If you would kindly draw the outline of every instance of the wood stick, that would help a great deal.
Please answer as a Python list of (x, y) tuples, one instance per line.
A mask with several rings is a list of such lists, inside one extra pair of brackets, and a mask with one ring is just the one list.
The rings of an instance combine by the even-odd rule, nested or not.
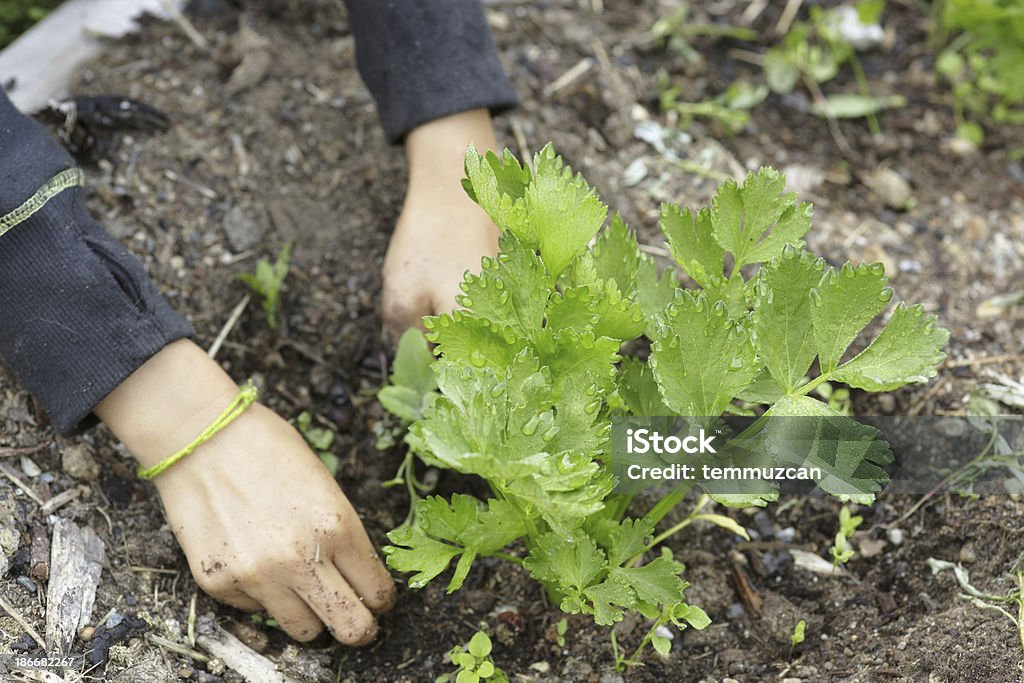
[(21, 615), (1, 594), (0, 597), (0, 608), (15, 620), (36, 642), (39, 646), (45, 649), (46, 645), (45, 641), (42, 637)]
[(197, 626), (198, 633), (196, 641), (197, 645), (223, 661), (227, 666), (239, 674), (249, 683), (299, 683), (292, 678), (280, 672), (275, 664), (247, 646), (216, 623), (211, 615), (205, 615), (199, 619)]
[(16, 487), (24, 491), (26, 495), (39, 505), (41, 506), (45, 505), (45, 501), (42, 500), (35, 491), (21, 480), (8, 465), (4, 463), (0, 463), (0, 473), (10, 480)]
[(238, 321), (251, 300), (251, 295), (246, 294), (240, 302), (234, 308), (208, 351), (208, 355), (211, 359), (215, 358), (227, 337)]

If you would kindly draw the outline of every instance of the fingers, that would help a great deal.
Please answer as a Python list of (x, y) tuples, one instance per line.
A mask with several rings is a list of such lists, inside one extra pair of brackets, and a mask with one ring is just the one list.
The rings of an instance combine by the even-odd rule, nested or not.
[(343, 644), (355, 646), (367, 644), (373, 640), (377, 632), (377, 626), (374, 617), (331, 562), (323, 561), (314, 570), (310, 581), (296, 592), (337, 640)]
[(324, 625), (320, 618), (300, 596), (285, 588), (278, 588), (275, 592), (265, 595), (258, 594), (253, 596), (271, 615), (291, 638), (301, 642), (306, 642), (315, 638), (323, 631)]
[(428, 301), (424, 300), (403, 298), (394, 293), (389, 293), (387, 287), (383, 295), (382, 312), (385, 340), (393, 347), (406, 329), (414, 328), (423, 329), (421, 317), (432, 313)]
[(348, 546), (334, 555), (334, 563), (345, 579), (360, 597), (364, 605), (370, 610), (376, 613), (388, 611), (394, 606), (396, 595), (394, 583), (389, 573), (364, 532), (360, 529), (358, 533), (352, 532), (353, 542)]

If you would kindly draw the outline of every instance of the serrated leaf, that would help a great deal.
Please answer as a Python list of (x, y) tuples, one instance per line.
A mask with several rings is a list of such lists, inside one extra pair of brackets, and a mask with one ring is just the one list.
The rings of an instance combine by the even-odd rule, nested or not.
[(590, 601), (595, 622), (599, 625), (610, 626), (622, 620), (624, 613), (624, 609), (632, 609), (636, 607), (635, 593), (632, 589), (620, 582), (606, 580), (598, 584), (588, 587), (584, 593), (586, 599)]
[(556, 394), (561, 392), (568, 377), (577, 377), (579, 381), (596, 384), (602, 391), (611, 389), (614, 384), (616, 370), (615, 365), (620, 359), (618, 352), (620, 344), (618, 340), (605, 337), (596, 337), (594, 333), (548, 327), (538, 339), (537, 344), (542, 364), (550, 368)]
[(609, 564), (614, 567), (622, 564), (646, 550), (651, 540), (655, 526), (648, 519), (632, 519), (626, 518), (613, 528), (609, 535), (609, 543), (607, 550)]
[(618, 375), (618, 392), (630, 414), (637, 416), (651, 417), (656, 416), (667, 416), (672, 413), (662, 400), (659, 388), (650, 365), (632, 357), (625, 357), (622, 361), (620, 371)]
[(839, 367), (833, 374), (833, 378), (853, 387), (875, 392), (892, 390), (911, 383), (924, 383), (936, 375), (936, 367), (946, 358), (942, 350), (948, 340), (949, 331), (937, 326), (935, 316), (926, 316), (922, 306), (907, 307), (902, 303), (895, 308), (885, 329), (872, 343), (853, 359)]
[(459, 310), (437, 316), (425, 318), (424, 323), (428, 330), (427, 339), (438, 346), (435, 353), (449, 361), (475, 367), (489, 367), (502, 370), (511, 364), (512, 360), (519, 351), (526, 346), (526, 341), (518, 337), (511, 328), (501, 326), (468, 312)]
[(602, 280), (613, 280), (620, 291), (624, 293), (634, 292), (638, 269), (645, 258), (639, 248), (636, 236), (616, 212), (608, 226), (601, 233), (595, 242), (591, 252), (595, 275)]
[(388, 566), (397, 571), (407, 573), (414, 573), (409, 580), (410, 587), (417, 588), (422, 587), (444, 571), (452, 559), (462, 553), (462, 548), (455, 547), (430, 538), (422, 529), (404, 526), (388, 533), (387, 537), (395, 545), (383, 547)]
[(500, 550), (525, 534), (526, 530), (521, 516), (510, 502), (491, 498), (488, 502), (487, 509), (480, 512), (477, 525), (466, 529), (461, 538), (465, 545), (475, 548), (481, 554), (488, 555)]
[(581, 175), (575, 175), (556, 153), (552, 145), (548, 145), (535, 156), (532, 183), (526, 188), (524, 199), (541, 255), (554, 281), (578, 254), (583, 250), (605, 221), (608, 209), (600, 201)]
[(683, 569), (683, 565), (666, 555), (662, 555), (645, 565), (638, 567), (613, 567), (608, 575), (610, 579), (620, 582), (634, 590), (638, 601), (650, 605), (670, 605), (682, 600), (685, 584), (679, 576)]
[(772, 407), (769, 420), (758, 436), (756, 449), (771, 457), (772, 465), (789, 465), (801, 467), (816, 467), (822, 470), (822, 478), (816, 482), (821, 489), (844, 500), (865, 504), (873, 503), (874, 495), (889, 478), (882, 465), (892, 462), (893, 455), (888, 444), (877, 429), (835, 411), (822, 402), (806, 396), (786, 396)]
[(657, 318), (673, 300), (678, 286), (678, 279), (674, 270), (666, 267), (659, 276), (658, 269), (653, 259), (645, 256), (637, 271), (636, 290), (636, 299), (641, 306), (648, 321), (646, 328), (646, 335), (653, 339), (658, 330)]
[(888, 281), (881, 264), (853, 266), (847, 262), (839, 271), (831, 268), (827, 271), (821, 283), (812, 294), (811, 320), (813, 333), (822, 373), (827, 374), (836, 368), (845, 352), (860, 332), (872, 320), (887, 306), (892, 294), (885, 286)]
[(795, 193), (784, 193), (785, 176), (770, 168), (763, 168), (758, 172), (748, 174), (742, 186), (729, 179), (724, 182), (712, 200), (711, 221), (715, 239), (721, 247), (733, 254), (736, 269), (748, 263), (765, 262), (780, 254), (786, 245), (800, 247), (803, 243), (801, 239), (810, 227), (811, 206), (797, 203)]
[(709, 286), (713, 278), (721, 278), (724, 273), (724, 249), (715, 240), (712, 229), (711, 212), (704, 208), (695, 215), (688, 209), (684, 209), (672, 204), (662, 204), (659, 225), (667, 239), (670, 250), (675, 259), (689, 276), (703, 288)]
[(565, 537), (555, 533), (542, 534), (524, 562), (524, 566), (536, 579), (562, 587), (562, 593), (578, 595), (598, 578), (604, 570), (607, 564), (605, 555), (591, 538), (580, 530)]
[(550, 327), (557, 330), (572, 329), (580, 332), (588, 330), (592, 332), (599, 319), (595, 302), (587, 286), (566, 288), (563, 292), (553, 294), (548, 306), (547, 323)]
[(528, 218), (527, 210), (523, 197), (530, 180), (529, 168), (523, 168), (507, 149), (503, 154), (504, 165), (491, 151), (485, 156), (479, 155), (471, 143), (465, 158), (465, 172), (467, 176), (462, 185), (471, 198), (478, 203), (501, 230), (513, 233), (528, 247), (536, 248), (538, 244), (536, 228)]
[(758, 277), (752, 322), (758, 353), (774, 379), (789, 392), (793, 391), (803, 379), (815, 357), (816, 349), (810, 323), (812, 303), (810, 293), (821, 281), (824, 263), (806, 252), (790, 249), (762, 269)]
[(711, 306), (701, 297), (695, 297), (688, 292), (681, 292), (663, 316), (663, 327), (654, 338), (650, 362), (665, 403), (675, 414), (694, 416), (719, 416), (740, 391), (756, 377), (759, 369), (748, 333), (729, 319), (724, 305)]
[(480, 275), (467, 273), (464, 281), (460, 286), (465, 294), (458, 298), (459, 304), (471, 310), (476, 317), (488, 320), (491, 324), (512, 330), (520, 337), (528, 339), (541, 328), (548, 300), (548, 280), (544, 264), (534, 252), (526, 247), (512, 234), (506, 233), (500, 237), (500, 253), (496, 258), (483, 257)]

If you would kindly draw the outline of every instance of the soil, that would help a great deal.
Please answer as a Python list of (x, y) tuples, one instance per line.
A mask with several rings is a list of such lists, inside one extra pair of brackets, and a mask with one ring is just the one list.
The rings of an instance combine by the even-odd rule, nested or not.
[[(495, 661), (516, 681), (852, 681), (1021, 681), (1023, 652), (1010, 621), (962, 600), (951, 573), (933, 576), (925, 561), (932, 557), (965, 563), (976, 586), (996, 593), (1011, 589), (1010, 569), (1024, 552), (1021, 498), (936, 496), (904, 520), (916, 498), (885, 496), (869, 509), (854, 542), (863, 551), (838, 576), (823, 576), (795, 567), (790, 549), (829, 556), (839, 503), (815, 497), (792, 498), (767, 509), (730, 512), (760, 540), (739, 543), (719, 529), (689, 529), (669, 544), (687, 565), (688, 597), (715, 620), (706, 631), (677, 634), (670, 657), (648, 654), (642, 667), (615, 674), (608, 633), (582, 618), (571, 618), (564, 647), (556, 644), (553, 627), (562, 616), (521, 571), (502, 563), (478, 562), (462, 592), (446, 597), (442, 582), (403, 592), (374, 645), (353, 651), (321, 640), (304, 647), (199, 593), (160, 511), (153, 487), (135, 480), (129, 456), (102, 427), (70, 440), (56, 438), (30, 397), (0, 368), (0, 447), (43, 446), (19, 472), (19, 458), (1, 458), (43, 499), (80, 486), (79, 496), (53, 513), (94, 529), (109, 553), (93, 613), (96, 626), (108, 615), (139, 616), (148, 624), (113, 644), (100, 681), (239, 681), (240, 677), (156, 646), (142, 632), (181, 640), (191, 599), (300, 681), (426, 682), (449, 670), (443, 654), (485, 624), (495, 634)], [(141, 257), (174, 306), (194, 321), (198, 344), (208, 347), (246, 291), (235, 276), (294, 240), (297, 246), (282, 303), (282, 327), (272, 333), (257, 306), (250, 305), (217, 357), (237, 380), (252, 376), (269, 389), (266, 402), (289, 419), (306, 410), (336, 433), (341, 482), (377, 543), (404, 518), (408, 502), (398, 490), (381, 488), (402, 459), (399, 450), (376, 451), (374, 429), (384, 418), (372, 394), (385, 378), (389, 346), (380, 338), (379, 273), (389, 234), (401, 206), (405, 171), (402, 150), (385, 142), (372, 101), (354, 69), (354, 46), (341, 2), (270, 2), (242, 11), (219, 0), (202, 0), (189, 16), (211, 47), (204, 52), (174, 23), (149, 22), (81, 72), (75, 94), (125, 94), (167, 111), (174, 124), (165, 134), (122, 134), (88, 170), (90, 207), (112, 232)], [(767, 99), (737, 135), (701, 119), (668, 145), (704, 172), (684, 171), (634, 134), (637, 124), (654, 122), (672, 131), (672, 116), (658, 112), (658, 70), (663, 68), (691, 102), (714, 96), (737, 77), (759, 78), (750, 56), (769, 44), (784, 3), (768, 3), (749, 25), (765, 37), (756, 44), (694, 39), (703, 59), (696, 64), (650, 40), (649, 28), (679, 3), (633, 0), (523, 2), (500, 0), (485, 3), (502, 59), (524, 103), (496, 120), (500, 139), (519, 154), (551, 140), (638, 232), (650, 251), (667, 264), (656, 224), (659, 201), (705, 204), (722, 176), (766, 164), (822, 181), (800, 189), (816, 208), (810, 247), (831, 261), (883, 261), (901, 298), (924, 302), (952, 332), (948, 360), (934, 382), (879, 399), (853, 393), (858, 414), (963, 414), (967, 395), (994, 372), (1021, 377), (1024, 306), (982, 307), (989, 298), (1021, 289), (1024, 263), (1024, 178), (1021, 129), (990, 129), (981, 150), (964, 150), (948, 140), (955, 124), (947, 90), (934, 79), (926, 19), (912, 0), (887, 3), (885, 47), (863, 55), (865, 69), (876, 94), (904, 94), (908, 106), (879, 115), (882, 133), (873, 136), (863, 120), (838, 122), (845, 151), (827, 124), (810, 113), (811, 97), (802, 91)], [(0, 580), (0, 594), (41, 630), (45, 591), (29, 549), (47, 536), (47, 520), (36, 503), (0, 477), (0, 531), (14, 529), (0, 549), (13, 566)], [(910, 182), (912, 209), (888, 208), (871, 188), (881, 166)], [(742, 23), (747, 4), (722, 0), (693, 9), (693, 21)], [(0, 615), (1, 651), (31, 643), (15, 620)], [(550, 85), (585, 57), (594, 62), (579, 78), (553, 92)], [(644, 626), (634, 621), (617, 626), (618, 642), (634, 647)], [(800, 618), (807, 622), (806, 640), (792, 649), (789, 637)], [(845, 74), (824, 89), (834, 93), (855, 87)], [(449, 491), (468, 484), (443, 475), (438, 485)]]

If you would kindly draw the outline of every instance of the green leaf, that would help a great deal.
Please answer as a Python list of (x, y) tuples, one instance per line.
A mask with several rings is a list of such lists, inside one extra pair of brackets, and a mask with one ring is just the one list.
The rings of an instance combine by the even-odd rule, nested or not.
[(468, 650), (472, 655), (478, 659), (482, 659), (490, 654), (492, 649), (492, 644), (490, 639), (487, 634), (481, 631), (477, 631), (471, 638), (468, 646)]
[(652, 635), (650, 642), (657, 653), (663, 656), (670, 654), (671, 648), (671, 640), (666, 637), (658, 635)]
[(619, 291), (626, 293), (634, 292), (638, 270), (646, 258), (639, 248), (636, 237), (616, 212), (607, 227), (601, 232), (592, 249), (592, 260), (597, 278), (604, 280), (613, 280)]
[(468, 669), (464, 669), (459, 671), (456, 677), (456, 683), (479, 683), (480, 679), (478, 674)]
[(590, 610), (593, 614), (595, 622), (599, 625), (610, 626), (622, 620), (624, 613), (624, 609), (634, 609), (636, 605), (635, 593), (627, 586), (617, 581), (605, 581), (585, 589), (585, 597), (590, 603)]
[(609, 542), (607, 550), (609, 564), (614, 567), (621, 565), (646, 550), (652, 538), (654, 526), (648, 519), (632, 519), (626, 518), (613, 528), (609, 536)]
[(677, 289), (678, 281), (675, 271), (670, 268), (665, 268), (661, 273), (660, 277), (654, 260), (645, 256), (637, 272), (636, 291), (636, 297), (648, 320), (646, 331), (647, 336), (653, 339), (657, 332), (658, 328), (657, 318), (673, 300)]
[(294, 246), (294, 242), (289, 242), (278, 256), (273, 265), (266, 258), (261, 258), (257, 264), (253, 273), (244, 273), (236, 276), (256, 294), (262, 298), (262, 307), (267, 318), (268, 324), (271, 329), (276, 329), (278, 323), (277, 316), (279, 305), (280, 290), (290, 268), (290, 261)]
[(650, 365), (632, 357), (625, 357), (622, 361), (618, 379), (619, 384), (618, 389), (619, 394), (630, 414), (638, 416), (652, 417), (657, 416), (667, 416), (672, 413), (662, 400), (659, 388)]
[(579, 332), (588, 331), (592, 332), (599, 318), (594, 300), (588, 288), (584, 287), (568, 287), (562, 292), (553, 294), (550, 301), (547, 316), (547, 324), (555, 330), (572, 329)]
[(736, 268), (751, 263), (765, 262), (780, 254), (785, 246), (802, 247), (802, 239), (810, 227), (811, 209), (809, 205), (796, 203), (796, 193), (784, 193), (785, 179), (783, 175), (771, 168), (762, 168), (758, 173), (748, 173), (742, 187), (730, 179), (723, 182), (712, 201), (711, 222), (715, 239), (722, 247), (733, 254)]
[(578, 378), (580, 382), (597, 384), (603, 391), (613, 388), (616, 374), (615, 365), (620, 359), (618, 352), (620, 344), (618, 340), (605, 337), (596, 337), (594, 333), (547, 327), (538, 340), (537, 344), (542, 364), (549, 368), (555, 384), (554, 389), (557, 394), (563, 389), (566, 379), (571, 377)]
[(838, 94), (827, 96), (822, 104), (814, 103), (811, 112), (820, 117), (831, 117), (841, 119), (866, 117), (887, 109), (904, 107), (907, 103), (906, 98), (900, 95), (878, 96), (871, 96), (849, 93), (851, 94)]
[(811, 294), (813, 305), (810, 310), (813, 333), (822, 373), (827, 374), (836, 368), (845, 352), (863, 328), (886, 307), (892, 295), (892, 290), (885, 287), (888, 281), (881, 264), (853, 266), (847, 262), (839, 271), (829, 268), (820, 285)]
[(833, 410), (824, 403), (806, 396), (786, 396), (771, 408), (769, 420), (754, 443), (754, 449), (771, 458), (770, 462), (775, 465), (791, 465), (801, 467), (816, 467), (822, 470), (822, 478), (816, 482), (821, 489), (842, 499), (863, 504), (871, 504), (877, 491), (888, 481), (888, 474), (879, 466), (893, 461), (893, 455), (888, 444), (878, 430)]
[(924, 383), (936, 375), (936, 367), (946, 358), (942, 350), (948, 340), (949, 331), (937, 326), (935, 316), (926, 316), (922, 305), (908, 307), (901, 303), (895, 309), (885, 329), (865, 350), (836, 370), (832, 377), (853, 387), (875, 392), (892, 390), (911, 383)]
[(759, 354), (774, 379), (790, 393), (802, 382), (817, 352), (810, 323), (812, 303), (810, 293), (821, 282), (824, 263), (806, 252), (788, 248), (781, 257), (775, 259), (760, 271), (757, 284), (753, 316), (753, 328)]
[(784, 94), (792, 92), (800, 78), (801, 73), (799, 67), (791, 60), (782, 48), (773, 48), (768, 51), (765, 57), (764, 66), (766, 81), (773, 92), (780, 94)]
[(614, 567), (608, 575), (613, 580), (618, 581), (633, 589), (639, 602), (651, 605), (671, 605), (682, 600), (685, 584), (678, 575), (683, 571), (683, 565), (673, 559), (668, 555), (662, 555), (645, 565), (638, 567)]
[(729, 320), (724, 306), (720, 303), (711, 307), (703, 297), (695, 297), (688, 292), (681, 291), (666, 312), (663, 327), (654, 338), (650, 363), (666, 404), (675, 414), (694, 416), (719, 416), (740, 391), (756, 377), (759, 369), (748, 333), (741, 327)]
[(465, 294), (459, 297), (459, 304), (473, 311), (474, 316), (487, 320), (492, 324), (513, 330), (521, 338), (528, 339), (539, 331), (543, 324), (545, 311), (548, 301), (548, 280), (544, 264), (534, 252), (526, 247), (512, 233), (504, 233), (500, 239), (500, 254), (495, 258), (484, 257), (480, 275), (467, 274), (460, 286)]
[(390, 380), (393, 385), (409, 388), (420, 394), (424, 394), (435, 389), (436, 385), (431, 366), (434, 359), (423, 333), (416, 329), (408, 329), (400, 338)]
[(524, 567), (536, 578), (544, 582), (559, 586), (565, 594), (579, 595), (599, 577), (607, 565), (605, 555), (591, 538), (580, 530), (568, 536), (551, 533), (540, 536), (530, 554), (524, 561)]
[(388, 411), (406, 422), (414, 422), (422, 417), (423, 401), (424, 397), (411, 388), (390, 385), (382, 388), (378, 391), (377, 397), (383, 407)]
[(791, 647), (795, 647), (803, 642), (805, 638), (806, 620), (801, 619), (796, 625), (791, 636)]
[(387, 533), (387, 537), (395, 545), (383, 547), (388, 566), (397, 571), (405, 573), (415, 572), (409, 580), (409, 587), (420, 588), (444, 571), (452, 559), (461, 554), (464, 550), (430, 538), (422, 529), (404, 526)]
[(504, 232), (511, 232), (529, 248), (536, 248), (538, 244), (536, 229), (529, 220), (523, 196), (530, 180), (530, 170), (521, 166), (509, 151), (505, 149), (501, 162), (493, 152), (488, 152), (486, 157), (479, 155), (471, 143), (465, 158), (465, 171), (467, 178), (463, 181), (463, 185), (470, 197), (480, 205), (498, 227)]
[(578, 254), (583, 250), (605, 221), (608, 209), (600, 201), (581, 175), (575, 175), (556, 153), (553, 146), (549, 144), (535, 156), (533, 181), (526, 189), (524, 199), (541, 255), (554, 281)]
[(506, 368), (518, 352), (526, 346), (526, 342), (517, 336), (512, 329), (490, 321), (465, 311), (458, 311), (425, 318), (424, 323), (428, 331), (427, 338), (430, 342), (437, 344), (436, 353), (446, 360), (474, 367)]
[(724, 249), (715, 240), (712, 229), (711, 214), (709, 210), (703, 209), (694, 216), (689, 209), (684, 209), (672, 204), (662, 204), (659, 225), (666, 237), (673, 256), (687, 274), (702, 287), (709, 287), (713, 278), (722, 278), (724, 272)]
[(680, 603), (674, 606), (672, 613), (673, 622), (682, 627), (681, 621), (684, 621), (697, 630), (702, 630), (711, 624), (711, 619), (700, 607), (683, 603)]

